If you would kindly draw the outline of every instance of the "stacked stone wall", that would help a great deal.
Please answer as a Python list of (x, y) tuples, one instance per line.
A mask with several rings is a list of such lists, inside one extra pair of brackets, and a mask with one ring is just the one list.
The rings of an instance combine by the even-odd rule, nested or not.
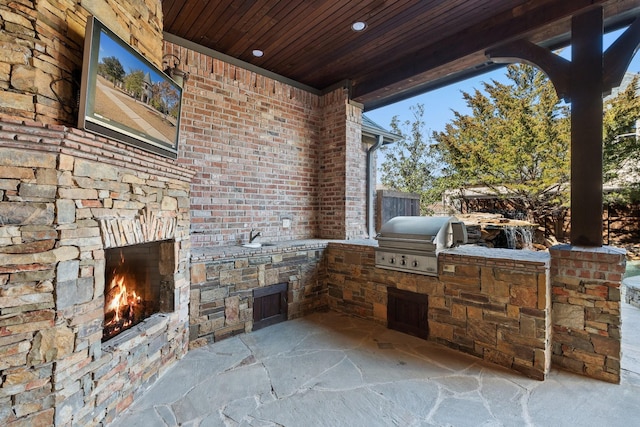
[[(0, 424), (13, 426), (32, 425), (93, 425), (110, 420), (130, 404), (163, 370), (186, 352), (188, 340), (189, 181), (193, 173), (166, 159), (82, 132), (58, 126), (0, 118), (0, 409)], [(154, 316), (117, 339), (118, 346), (101, 342), (105, 283), (105, 248), (135, 243), (138, 237), (127, 225), (144, 216), (151, 212), (158, 220), (144, 227), (144, 241), (164, 240), (162, 279), (171, 283), (174, 303), (172, 312)]]
[(620, 302), (621, 298), (620, 287), (626, 264), (624, 250), (609, 247), (595, 248), (582, 248), (562, 245), (551, 248), (553, 331), (553, 363), (569, 371), (615, 383), (620, 383), (621, 338), (620, 331), (621, 319)]
[(238, 247), (232, 255), (228, 250), (217, 253), (208, 251), (207, 255), (198, 255), (196, 250), (192, 257), (191, 274), (190, 319), (190, 347), (197, 347), (235, 335), (251, 331), (253, 327), (253, 290), (276, 284), (286, 283), (288, 287), (287, 296), (288, 320), (327, 309), (324, 254), (326, 243), (309, 243), (290, 247), (286, 243), (276, 248), (268, 246), (258, 250), (244, 250)]
[(75, 125), (77, 121), (77, 96), (80, 85), (86, 22), (90, 15), (94, 15), (127, 42), (158, 66), (162, 65), (162, 17), (161, 0), (147, 0), (132, 2), (125, 2), (114, 0), (81, 1), (61, 0), (16, 0), (0, 4), (0, 114), (29, 119), (44, 123)]
[(428, 295), (428, 317), (429, 339), (488, 361), (520, 372), (532, 378), (544, 379), (550, 368), (550, 327), (549, 264), (546, 255), (502, 250), (478, 250), (477, 254), (468, 253), (456, 254), (455, 250), (439, 255), (439, 277), (434, 277), (375, 268), (374, 247), (330, 243), (327, 252), (327, 282), (329, 307), (335, 310), (371, 319), (383, 324), (387, 324), (387, 286)]

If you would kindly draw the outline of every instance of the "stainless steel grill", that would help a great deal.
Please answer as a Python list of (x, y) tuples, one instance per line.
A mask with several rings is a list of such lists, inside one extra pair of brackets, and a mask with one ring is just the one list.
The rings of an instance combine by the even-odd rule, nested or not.
[(376, 238), (380, 244), (375, 250), (375, 266), (381, 268), (434, 276), (438, 276), (437, 254), (443, 249), (467, 242), (466, 228), (462, 222), (453, 217), (398, 216), (385, 223)]

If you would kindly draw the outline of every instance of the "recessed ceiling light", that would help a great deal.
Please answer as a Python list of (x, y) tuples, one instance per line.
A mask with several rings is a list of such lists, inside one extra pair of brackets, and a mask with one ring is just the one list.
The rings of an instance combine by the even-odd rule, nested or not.
[(252, 52), (253, 56), (256, 57), (262, 57), (264, 54), (263, 50), (255, 49)]
[(365, 22), (361, 21), (357, 21), (353, 23), (352, 23), (351, 27), (353, 31), (359, 32), (364, 30), (365, 29), (367, 25)]

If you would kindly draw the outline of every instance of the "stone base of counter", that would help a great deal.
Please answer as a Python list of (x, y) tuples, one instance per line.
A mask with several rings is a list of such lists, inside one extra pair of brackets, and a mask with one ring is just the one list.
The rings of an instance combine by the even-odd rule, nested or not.
[(528, 377), (543, 380), (549, 371), (551, 356), (549, 273), (548, 254), (529, 255), (510, 251), (492, 250), (490, 258), (484, 251), (448, 251), (439, 255), (439, 277), (434, 277), (380, 269), (374, 266), (374, 248), (344, 244), (329, 244), (327, 251), (327, 276), (328, 302), (331, 309), (387, 324), (387, 289), (392, 288), (428, 295), (428, 339), (522, 373)]
[(372, 320), (387, 326), (388, 288), (427, 295), (427, 339), (519, 372), (534, 379), (545, 380), (551, 365), (613, 383), (620, 382), (620, 285), (624, 268), (624, 250), (613, 248), (578, 248), (565, 245), (552, 248), (549, 253), (475, 247), (471, 246), (445, 250), (439, 254), (439, 276), (428, 276), (375, 268), (374, 245), (343, 242), (324, 242), (312, 248), (280, 248), (256, 253), (192, 258), (191, 278), (190, 329), (191, 348), (237, 334), (251, 331), (253, 327), (253, 289), (288, 282), (288, 319), (328, 309)]
[(253, 327), (253, 290), (276, 284), (286, 283), (288, 287), (287, 296), (287, 305), (288, 319), (300, 317), (318, 311), (327, 310), (325, 276), (324, 247), (295, 249), (284, 247), (279, 249), (272, 249), (212, 258), (199, 257), (195, 262), (192, 258), (191, 273), (190, 314), (190, 348), (194, 348), (235, 335), (251, 331)]
[(620, 383), (621, 339), (620, 327), (621, 323), (621, 296), (620, 287), (625, 268), (625, 250), (611, 247), (601, 247), (589, 248), (566, 245), (559, 245), (551, 248), (551, 255), (553, 330), (553, 350), (552, 361), (554, 365), (576, 373), (614, 383)]
[(625, 301), (629, 304), (635, 307), (640, 308), (640, 276), (633, 276), (635, 277), (630, 277), (622, 281), (624, 288)]

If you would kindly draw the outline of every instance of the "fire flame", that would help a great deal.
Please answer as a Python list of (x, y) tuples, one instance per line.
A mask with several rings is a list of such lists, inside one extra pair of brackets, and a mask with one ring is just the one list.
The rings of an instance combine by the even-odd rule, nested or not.
[(119, 272), (123, 269), (124, 262), (124, 258), (121, 252), (121, 263), (114, 270), (105, 295), (106, 298), (104, 311), (105, 313), (105, 330), (107, 337), (113, 336), (132, 325), (135, 320), (136, 308), (142, 303), (142, 299), (134, 290), (128, 292), (127, 285), (131, 288), (135, 288), (136, 284), (134, 280), (129, 274)]

